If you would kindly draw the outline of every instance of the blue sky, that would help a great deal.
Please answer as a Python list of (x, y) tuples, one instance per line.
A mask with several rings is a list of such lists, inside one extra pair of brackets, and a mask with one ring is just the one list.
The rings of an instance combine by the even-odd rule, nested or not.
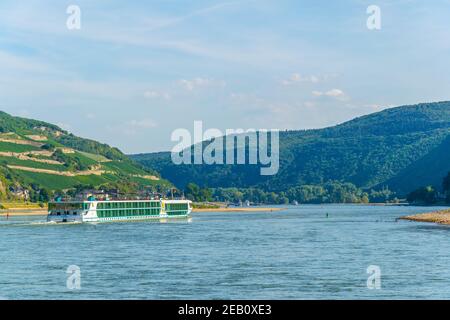
[[(190, 1), (186, 0), (136, 1), (93, 0), (85, 1), (17, 1), (1, 0), (0, 5), (0, 109), (13, 114), (53, 122), (78, 135), (109, 143), (128, 153), (170, 150), (175, 143), (170, 141), (171, 132), (178, 128), (193, 129), (193, 120), (204, 120), (204, 128), (238, 128), (299, 129), (324, 127), (392, 106), (431, 101), (450, 100), (450, 1), (374, 1), (302, 1), (296, 0)], [(367, 7), (372, 4), (381, 7), (382, 30), (367, 30)], [(67, 30), (67, 7), (74, 4), (81, 8), (81, 30)]]

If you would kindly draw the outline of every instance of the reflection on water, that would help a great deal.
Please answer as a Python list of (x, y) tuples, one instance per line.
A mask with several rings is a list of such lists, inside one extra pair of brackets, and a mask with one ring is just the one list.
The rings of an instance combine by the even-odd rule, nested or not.
[[(44, 216), (15, 217), (0, 217), (0, 262), (0, 297), (11, 299), (102, 299), (228, 299), (258, 299), (365, 298), (370, 299), (395, 298), (450, 298), (450, 227), (396, 220), (399, 216), (432, 210), (430, 208), (339, 205), (294, 206), (283, 212), (221, 213), (194, 213), (193, 218), (177, 220), (68, 225), (64, 224), (48, 225)], [(367, 268), (370, 264), (381, 268), (381, 290), (367, 289)], [(69, 290), (66, 285), (68, 265), (80, 267), (81, 290)]]

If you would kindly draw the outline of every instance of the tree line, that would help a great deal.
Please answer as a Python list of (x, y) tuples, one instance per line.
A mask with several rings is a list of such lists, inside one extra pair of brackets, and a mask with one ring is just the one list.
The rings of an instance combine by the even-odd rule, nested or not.
[(202, 188), (193, 183), (189, 183), (184, 190), (185, 197), (195, 202), (206, 202), (215, 201), (233, 203), (238, 203), (248, 201), (257, 204), (287, 204), (296, 202), (308, 204), (329, 203), (343, 203), (398, 202), (398, 200), (393, 192), (386, 188), (379, 190), (374, 190), (364, 191), (351, 183), (335, 181), (330, 181), (320, 185), (302, 185), (290, 188), (285, 191), (280, 192), (266, 191), (262, 189), (253, 187), (247, 188), (237, 188), (233, 187), (227, 188)]
[(428, 205), (437, 204), (441, 203), (450, 204), (450, 171), (443, 179), (441, 187), (442, 187), (442, 192), (440, 192), (433, 186), (423, 186), (415, 190), (408, 194), (407, 199), (409, 203), (418, 204)]

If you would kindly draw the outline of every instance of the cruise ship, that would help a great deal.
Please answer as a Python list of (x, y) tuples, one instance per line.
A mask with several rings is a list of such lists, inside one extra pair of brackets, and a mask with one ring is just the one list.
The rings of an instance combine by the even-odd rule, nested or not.
[(47, 220), (49, 222), (65, 223), (104, 222), (127, 221), (176, 218), (184, 218), (189, 216), (192, 210), (192, 202), (188, 200), (167, 200), (163, 199), (155, 200), (98, 200), (91, 196), (88, 200), (81, 200), (69, 201), (57, 200), (49, 202)]

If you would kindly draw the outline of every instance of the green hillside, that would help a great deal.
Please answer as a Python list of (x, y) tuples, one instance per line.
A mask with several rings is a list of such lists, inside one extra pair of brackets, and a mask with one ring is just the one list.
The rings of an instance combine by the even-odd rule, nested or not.
[(130, 159), (117, 149), (93, 140), (78, 137), (52, 124), (40, 121), (12, 116), (0, 111), (0, 198), (14, 200), (37, 198), (42, 194), (49, 195), (55, 192), (68, 191), (74, 188), (80, 189), (87, 188), (117, 188), (131, 192), (146, 188), (161, 189), (166, 188), (171, 185), (168, 181), (161, 179), (156, 171), (144, 167)]
[(156, 170), (179, 187), (183, 187), (190, 181), (202, 186), (215, 187), (257, 187), (265, 190), (278, 192), (302, 185), (321, 185), (328, 181), (336, 181), (349, 182), (363, 189), (379, 189), (387, 187), (402, 196), (420, 186), (430, 184), (439, 188), (443, 177), (450, 169), (450, 102), (438, 102), (393, 108), (354, 119), (339, 125), (323, 129), (280, 132), (280, 170), (275, 176), (260, 176), (258, 165), (173, 165), (169, 152), (133, 155), (132, 158), (149, 168)]

